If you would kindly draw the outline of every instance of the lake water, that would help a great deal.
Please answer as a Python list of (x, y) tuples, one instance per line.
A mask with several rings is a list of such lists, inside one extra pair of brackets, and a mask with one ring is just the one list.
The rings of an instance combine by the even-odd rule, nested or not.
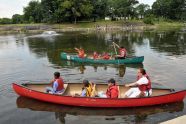
[[(186, 114), (186, 100), (180, 103), (169, 104), (150, 107), (127, 108), (113, 109), (97, 109), (77, 107), (73, 107), (51, 104), (17, 96), (12, 89), (11, 84), (12, 82), (16, 82), (20, 84), (24, 82), (49, 82), (53, 77), (53, 73), (56, 71), (60, 71), (63, 77), (66, 82), (82, 82), (83, 79), (88, 79), (94, 82), (105, 82), (111, 77), (115, 78), (119, 84), (120, 83), (135, 82), (137, 70), (140, 67), (144, 67), (151, 78), (153, 85), (159, 86), (163, 86), (178, 89), (186, 89), (186, 32), (179, 30), (173, 31), (149, 31), (143, 32), (139, 31), (133, 32), (129, 31), (125, 32), (71, 32), (53, 36), (40, 34), (18, 34), (0, 35), (0, 68), (1, 72), (0, 77), (0, 123), (3, 124), (23, 123), (32, 124), (38, 124), (42, 123), (47, 124), (56, 123), (58, 124), (65, 123), (69, 124), (74, 123), (78, 124), (83, 123), (103, 123), (107, 124), (112, 123), (156, 123), (164, 121)], [(100, 65), (82, 64), (66, 61), (62, 61), (60, 58), (60, 52), (66, 52), (75, 53), (74, 47), (83, 47), (87, 54), (92, 54), (93, 51), (114, 53), (114, 49), (112, 45), (113, 40), (126, 48), (129, 56), (139, 56), (144, 55), (145, 59), (143, 64), (131, 65)]]

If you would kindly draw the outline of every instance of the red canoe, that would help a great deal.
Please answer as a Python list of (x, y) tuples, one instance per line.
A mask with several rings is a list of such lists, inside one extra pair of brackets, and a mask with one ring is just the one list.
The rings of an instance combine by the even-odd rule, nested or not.
[[(65, 92), (62, 94), (53, 94), (45, 93), (45, 87), (49, 86), (49, 84), (24, 84), (18, 85), (20, 84), (13, 83), (13, 88), (18, 95), (27, 97), (47, 102), (59, 104), (76, 106), (93, 107), (129, 107), (146, 106), (150, 106), (154, 105), (170, 103), (183, 101), (184, 98), (186, 94), (186, 90), (175, 91), (171, 89), (163, 89), (153, 88), (153, 93), (151, 97), (137, 98), (123, 98), (124, 94), (128, 89), (129, 88), (126, 88), (122, 85), (119, 86), (120, 94), (119, 98), (109, 98), (89, 97), (84, 97), (74, 96), (74, 94), (81, 94), (82, 84), (78, 83), (71, 83), (65, 84)], [(106, 91), (107, 87), (107, 84), (96, 84), (96, 92), (102, 91)]]

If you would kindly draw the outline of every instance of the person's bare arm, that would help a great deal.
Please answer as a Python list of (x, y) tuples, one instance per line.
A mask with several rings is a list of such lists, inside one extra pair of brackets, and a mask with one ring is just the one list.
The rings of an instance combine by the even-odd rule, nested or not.
[(79, 49), (75, 47), (74, 49), (78, 51), (79, 51)]

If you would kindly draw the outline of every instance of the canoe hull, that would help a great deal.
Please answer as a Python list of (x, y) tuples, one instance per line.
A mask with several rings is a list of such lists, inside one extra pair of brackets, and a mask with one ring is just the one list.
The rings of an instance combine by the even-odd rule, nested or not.
[(68, 60), (81, 63), (87, 63), (102, 64), (132, 64), (143, 63), (144, 59), (144, 56), (129, 58), (124, 59), (110, 60), (96, 59), (96, 60), (89, 58), (79, 58), (78, 56), (74, 55), (69, 55), (66, 53), (62, 52), (61, 55), (61, 59)]
[(150, 106), (154, 105), (170, 103), (183, 101), (184, 98), (186, 94), (186, 90), (179, 91), (164, 95), (151, 97), (141, 98), (122, 98), (114, 99), (106, 98), (88, 97), (79, 97), (69, 96), (55, 95), (37, 91), (30, 89), (22, 85), (19, 85), (14, 83), (12, 84), (13, 88), (18, 95), (27, 97), (35, 99), (42, 101), (59, 104), (75, 106), (94, 107), (129, 107), (146, 106)]

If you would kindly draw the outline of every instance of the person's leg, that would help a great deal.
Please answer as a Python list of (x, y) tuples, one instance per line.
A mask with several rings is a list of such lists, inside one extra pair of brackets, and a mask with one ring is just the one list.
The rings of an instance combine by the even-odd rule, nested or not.
[[(137, 93), (135, 93), (139, 91), (139, 89), (137, 88), (131, 88), (125, 93), (124, 98), (131, 98), (135, 97)], [(139, 94), (138, 93), (138, 95), (139, 95)]]
[(53, 88), (51, 87), (46, 87), (46, 91), (47, 93), (52, 92), (53, 92)]
[(101, 91), (99, 92), (98, 93), (98, 97), (105, 98), (107, 98), (106, 94), (102, 91)]

